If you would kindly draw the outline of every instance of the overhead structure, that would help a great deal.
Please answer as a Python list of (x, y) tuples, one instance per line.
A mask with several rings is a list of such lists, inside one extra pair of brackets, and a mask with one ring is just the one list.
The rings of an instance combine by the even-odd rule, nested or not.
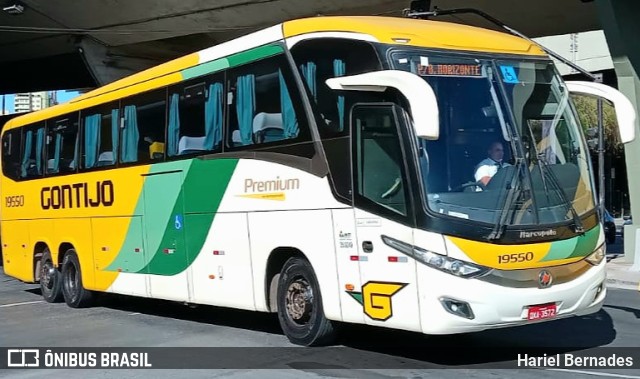
[[(95, 87), (157, 64), (286, 20), (317, 15), (378, 15), (401, 16), (410, 3), (406, 0), (369, 0), (362, 2), (346, 2), (334, 0), (305, 1), (301, 0), (221, 0), (214, 3), (202, 0), (172, 0), (160, 2), (148, 0), (118, 2), (99, 0), (69, 1), (30, 0), (16, 1), (2, 0), (0, 18), (0, 93), (10, 93), (46, 90)], [(521, 1), (516, 4), (510, 0), (432, 0), (430, 6), (442, 8), (474, 7), (492, 15), (531, 37), (600, 29), (595, 3), (587, 0), (555, 0)], [(453, 15), (443, 20), (492, 28), (496, 27), (474, 15)]]

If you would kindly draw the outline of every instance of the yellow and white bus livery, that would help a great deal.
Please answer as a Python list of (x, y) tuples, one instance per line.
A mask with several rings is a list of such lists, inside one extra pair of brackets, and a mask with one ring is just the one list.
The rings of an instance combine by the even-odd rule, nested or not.
[[(316, 345), (332, 343), (337, 322), (365, 324), (432, 334), (463, 333), (598, 312), (605, 296), (604, 238), (596, 207), (593, 172), (582, 131), (569, 95), (575, 93), (601, 96), (615, 104), (624, 143), (634, 139), (635, 112), (626, 98), (612, 88), (592, 83), (564, 83), (546, 53), (525, 39), (493, 31), (443, 22), (381, 17), (319, 17), (289, 21), (175, 60), (88, 92), (68, 103), (11, 119), (2, 130), (2, 238), (5, 273), (26, 282), (39, 282), (44, 298), (51, 303), (64, 299), (70, 307), (87, 307), (96, 291), (277, 313), (286, 336), (295, 344)], [(486, 161), (489, 146), (501, 146), (502, 159), (484, 181), (476, 178), (476, 166)]]

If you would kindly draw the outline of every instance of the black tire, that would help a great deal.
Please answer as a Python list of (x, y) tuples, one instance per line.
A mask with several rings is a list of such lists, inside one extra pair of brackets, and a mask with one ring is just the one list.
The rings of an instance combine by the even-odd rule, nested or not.
[(47, 247), (42, 254), (40, 265), (40, 287), (43, 298), (50, 303), (57, 303), (63, 300), (61, 281), (61, 273), (54, 265), (51, 253)]
[(607, 233), (607, 243), (611, 244), (615, 244), (616, 234), (615, 226), (613, 226), (611, 230)]
[(305, 346), (317, 346), (330, 345), (336, 340), (337, 332), (334, 323), (325, 317), (322, 305), (322, 299), (317, 280), (314, 272), (309, 262), (305, 259), (297, 257), (292, 257), (284, 265), (278, 282), (277, 299), (278, 318), (283, 332), (292, 343)]
[(82, 308), (90, 306), (93, 300), (93, 293), (83, 287), (80, 264), (76, 253), (74, 249), (69, 249), (66, 253), (62, 264), (61, 277), (63, 295), (67, 305), (73, 308)]

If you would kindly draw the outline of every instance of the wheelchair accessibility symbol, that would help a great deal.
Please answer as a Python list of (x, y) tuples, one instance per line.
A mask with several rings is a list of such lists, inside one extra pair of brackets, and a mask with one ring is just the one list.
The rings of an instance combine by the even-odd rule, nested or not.
[(503, 76), (503, 81), (506, 83), (513, 84), (517, 84), (519, 83), (519, 79), (514, 67), (512, 66), (500, 66)]
[(182, 219), (181, 215), (176, 215), (174, 225), (176, 230), (180, 230), (182, 227)]

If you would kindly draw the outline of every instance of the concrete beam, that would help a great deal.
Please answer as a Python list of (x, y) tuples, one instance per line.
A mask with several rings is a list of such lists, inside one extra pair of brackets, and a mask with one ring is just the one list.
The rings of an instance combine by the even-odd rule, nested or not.
[(88, 68), (99, 87), (127, 76), (143, 70), (158, 64), (158, 61), (114, 54), (113, 49), (103, 45), (90, 38), (83, 38), (79, 41), (78, 46)]

